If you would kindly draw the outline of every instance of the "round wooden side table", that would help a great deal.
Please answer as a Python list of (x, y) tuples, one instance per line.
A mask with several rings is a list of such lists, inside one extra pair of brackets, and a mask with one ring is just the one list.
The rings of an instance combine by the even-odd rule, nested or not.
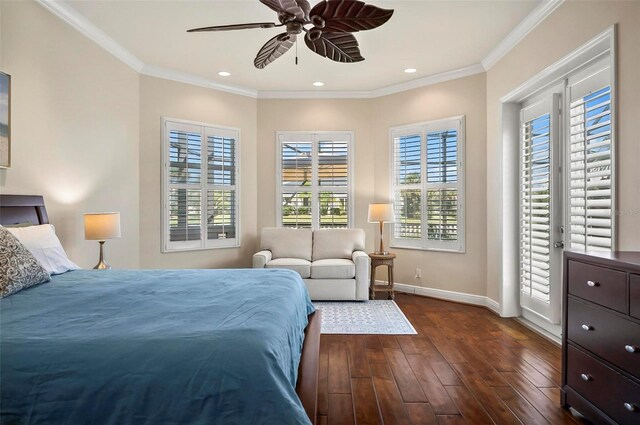
[[(394, 279), (393, 274), (394, 260), (397, 256), (393, 253), (383, 254), (370, 253), (369, 255), (371, 259), (371, 270), (370, 293), (370, 299), (375, 300), (376, 298), (376, 292), (388, 292), (388, 299), (395, 300), (394, 287)], [(387, 266), (388, 276), (388, 280), (387, 285), (377, 285), (375, 280), (376, 270), (377, 266)]]

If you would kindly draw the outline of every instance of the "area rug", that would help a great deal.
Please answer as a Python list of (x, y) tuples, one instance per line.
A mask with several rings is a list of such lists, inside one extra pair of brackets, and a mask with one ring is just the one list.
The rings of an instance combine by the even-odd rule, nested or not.
[(364, 302), (314, 302), (315, 307), (322, 310), (322, 320), (321, 333), (326, 334), (391, 334), (395, 335), (406, 334), (417, 334), (414, 328), (394, 301), (388, 300), (372, 300)]

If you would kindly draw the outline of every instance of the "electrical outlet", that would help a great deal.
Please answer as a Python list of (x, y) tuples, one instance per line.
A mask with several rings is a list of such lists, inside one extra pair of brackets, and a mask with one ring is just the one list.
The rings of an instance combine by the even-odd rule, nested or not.
[(415, 271), (415, 279), (421, 279), (421, 270), (420, 268), (416, 268)]

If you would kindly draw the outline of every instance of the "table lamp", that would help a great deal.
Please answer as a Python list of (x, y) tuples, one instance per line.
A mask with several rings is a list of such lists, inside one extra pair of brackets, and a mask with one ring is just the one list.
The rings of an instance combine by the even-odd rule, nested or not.
[(84, 215), (85, 239), (88, 240), (98, 240), (100, 247), (99, 262), (93, 269), (112, 269), (104, 260), (103, 246), (107, 239), (120, 238), (121, 236), (120, 219), (120, 212), (111, 212), (109, 213), (88, 213)]
[(385, 255), (389, 254), (389, 252), (384, 250), (383, 239), (383, 235), (384, 223), (390, 223), (394, 221), (393, 206), (392, 204), (387, 204), (375, 203), (369, 205), (368, 216), (368, 222), (372, 223), (379, 222), (380, 234), (380, 243), (379, 250), (374, 254)]

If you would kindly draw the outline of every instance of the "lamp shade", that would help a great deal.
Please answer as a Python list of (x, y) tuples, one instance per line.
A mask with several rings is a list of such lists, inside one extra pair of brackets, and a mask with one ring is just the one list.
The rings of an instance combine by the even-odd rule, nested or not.
[(381, 222), (385, 222), (389, 223), (394, 221), (393, 207), (392, 204), (384, 204), (376, 203), (369, 205), (368, 216), (368, 221), (371, 223)]
[(120, 218), (120, 212), (110, 212), (108, 213), (88, 213), (84, 215), (85, 239), (88, 240), (98, 240), (103, 241), (109, 239), (117, 238), (121, 237)]

